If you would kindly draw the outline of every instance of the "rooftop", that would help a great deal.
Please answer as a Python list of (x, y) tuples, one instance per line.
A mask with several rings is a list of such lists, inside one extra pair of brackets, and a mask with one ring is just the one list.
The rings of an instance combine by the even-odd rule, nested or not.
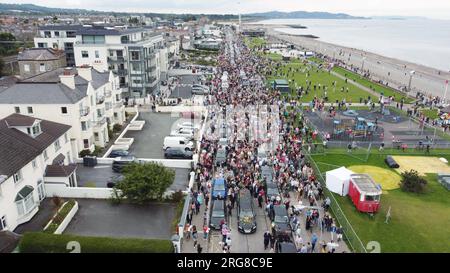
[(13, 128), (11, 124), (22, 125), (29, 125), (34, 118), (18, 114), (13, 114), (1, 120), (0, 121), (0, 174), (10, 177), (24, 166), (41, 154), (49, 146), (70, 129), (71, 126), (53, 122), (46, 120), (41, 120), (40, 124), (42, 133), (34, 138), (23, 132), (15, 128)]
[(17, 57), (18, 61), (29, 61), (27, 60), (39, 61), (56, 60), (61, 58), (65, 56), (65, 55), (64, 51), (60, 50), (56, 50), (51, 48), (29, 48), (31, 49), (26, 49), (22, 52), (19, 53)]

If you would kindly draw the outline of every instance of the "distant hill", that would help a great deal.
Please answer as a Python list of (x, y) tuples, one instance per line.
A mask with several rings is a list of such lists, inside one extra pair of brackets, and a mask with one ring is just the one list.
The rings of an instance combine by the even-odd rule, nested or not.
[(100, 13), (97, 11), (82, 9), (72, 9), (56, 8), (52, 8), (30, 4), (12, 4), (0, 3), (0, 13), (20, 13), (43, 14), (77, 14), (96, 13)]
[(271, 12), (245, 14), (245, 16), (255, 17), (259, 17), (267, 19), (369, 19), (364, 17), (357, 17), (342, 13), (315, 12), (299, 11), (289, 12), (269, 11)]

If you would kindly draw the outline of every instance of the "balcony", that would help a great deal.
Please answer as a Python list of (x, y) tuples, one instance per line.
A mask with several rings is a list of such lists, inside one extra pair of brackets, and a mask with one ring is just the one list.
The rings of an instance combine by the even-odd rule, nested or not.
[(105, 99), (105, 96), (97, 96), (96, 99), (96, 104), (100, 104), (104, 103)]
[(152, 72), (156, 71), (156, 65), (153, 65), (146, 68), (147, 73), (148, 72)]
[(84, 107), (80, 109), (80, 115), (81, 117), (85, 117), (85, 116), (89, 115), (90, 111), (90, 108), (88, 107)]
[(112, 108), (112, 103), (106, 103), (105, 106), (105, 111), (111, 110)]
[(126, 83), (120, 83), (119, 86), (119, 88), (128, 88), (128, 84)]
[(100, 117), (102, 118), (98, 118), (96, 122), (95, 120), (95, 125), (96, 127), (100, 127), (104, 125), (105, 123), (106, 125), (106, 117)]
[(128, 74), (127, 69), (117, 69), (119, 70), (115, 71), (119, 76), (127, 76)]
[(111, 56), (107, 58), (108, 62), (115, 63), (121, 63), (125, 62), (125, 58), (122, 56), (112, 56), (111, 58)]

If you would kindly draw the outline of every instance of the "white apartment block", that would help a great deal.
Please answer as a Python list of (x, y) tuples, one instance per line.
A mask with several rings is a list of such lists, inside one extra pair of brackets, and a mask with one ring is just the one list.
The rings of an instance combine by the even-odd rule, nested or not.
[[(167, 73), (168, 67), (168, 53), (162, 35), (153, 32), (147, 28), (110, 27), (90, 25), (83, 26), (73, 26), (66, 32), (62, 31), (62, 28), (70, 26), (46, 26), (40, 28), (40, 37), (35, 38), (35, 45), (42, 47), (46, 46), (51, 47), (64, 45), (64, 50), (68, 48), (71, 54), (73, 51), (73, 58), (75, 66), (80, 66), (89, 65), (101, 72), (111, 70), (119, 77), (120, 86), (128, 89), (127, 97), (145, 97), (150, 94), (158, 94), (160, 89), (161, 74)], [(61, 38), (61, 35), (67, 37), (69, 32), (71, 41)], [(54, 38), (56, 32), (59, 36)], [(68, 60), (69, 65), (73, 60)]]
[(13, 114), (0, 120), (0, 230), (8, 230), (13, 231), (19, 225), (29, 221), (38, 212), (40, 203), (46, 196), (44, 184), (50, 183), (70, 187), (76, 187), (76, 164), (73, 164), (73, 153), (70, 137), (71, 126), (17, 114)]
[(69, 137), (73, 139), (72, 148), (77, 154), (83, 150), (94, 151), (95, 146), (105, 147), (109, 141), (108, 126), (112, 129), (115, 124), (123, 124), (125, 120), (125, 107), (123, 103), (122, 90), (119, 85), (119, 78), (111, 72), (100, 72), (90, 67), (79, 67), (54, 70), (28, 79), (12, 86), (0, 93), (0, 119), (13, 113), (17, 113), (33, 117), (45, 119), (64, 124), (70, 125), (72, 129)]

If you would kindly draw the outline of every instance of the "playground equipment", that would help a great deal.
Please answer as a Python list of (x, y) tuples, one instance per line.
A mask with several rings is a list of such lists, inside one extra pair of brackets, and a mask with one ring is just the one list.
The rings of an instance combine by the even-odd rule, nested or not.
[(358, 136), (362, 136), (366, 137), (372, 135), (374, 135), (373, 134), (375, 130), (375, 124), (371, 122), (369, 122), (365, 119), (361, 117), (357, 117), (355, 118), (354, 135), (356, 137)]
[(343, 136), (347, 134), (347, 135), (351, 133), (353, 129), (353, 121), (350, 119), (342, 119), (338, 120), (333, 120), (333, 137), (338, 139), (343, 137)]

